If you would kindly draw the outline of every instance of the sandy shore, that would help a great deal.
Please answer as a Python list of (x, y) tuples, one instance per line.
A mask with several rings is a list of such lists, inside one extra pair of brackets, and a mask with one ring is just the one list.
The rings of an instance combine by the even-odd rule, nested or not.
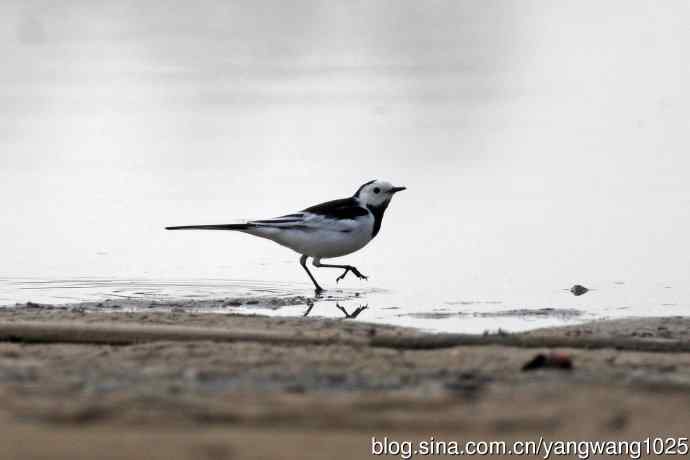
[[(181, 312), (111, 313), (43, 308), (13, 308), (0, 311), (0, 378), (0, 427), (6, 441), (2, 458), (251, 458), (362, 458), (368, 456), (372, 436), (405, 440), (430, 438), (453, 440), (537, 439), (539, 433), (550, 439), (642, 439), (648, 436), (688, 435), (690, 420), (690, 353), (685, 351), (690, 338), (690, 318), (659, 318), (622, 320), (535, 331), (498, 343), (492, 336), (477, 336), (473, 343), (437, 343), (432, 347), (396, 346), (424, 342), (427, 336), (414, 330), (366, 324), (357, 321), (310, 318), (277, 318)], [(572, 362), (573, 369), (521, 370), (534, 356), (555, 350), (548, 343), (567, 343), (555, 348)], [(55, 334), (43, 344), (24, 334), (36, 325)], [(107, 343), (107, 335), (117, 333), (132, 339), (123, 344)], [(218, 339), (198, 335), (204, 331), (218, 331)], [(85, 340), (71, 340), (83, 332)], [(172, 330), (178, 335), (159, 335)], [(659, 348), (667, 351), (639, 351)]]

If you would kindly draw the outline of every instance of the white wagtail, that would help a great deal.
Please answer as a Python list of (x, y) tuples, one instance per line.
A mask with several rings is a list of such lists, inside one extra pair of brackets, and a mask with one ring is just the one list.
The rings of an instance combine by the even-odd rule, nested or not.
[(338, 282), (351, 272), (360, 279), (367, 279), (356, 267), (349, 265), (337, 265), (321, 264), (322, 259), (338, 257), (352, 253), (364, 247), (379, 233), (384, 214), (394, 194), (407, 188), (397, 187), (385, 181), (373, 180), (362, 185), (352, 197), (325, 202), (308, 208), (302, 211), (271, 219), (246, 221), (240, 223), (213, 225), (198, 225), (165, 227), (169, 230), (186, 230), (190, 229), (211, 230), (234, 230), (265, 238), (287, 247), (301, 254), (300, 263), (309, 276), (315, 287), (317, 293), (324, 291), (306, 266), (307, 258), (312, 257), (314, 267), (341, 268), (345, 270), (336, 280)]

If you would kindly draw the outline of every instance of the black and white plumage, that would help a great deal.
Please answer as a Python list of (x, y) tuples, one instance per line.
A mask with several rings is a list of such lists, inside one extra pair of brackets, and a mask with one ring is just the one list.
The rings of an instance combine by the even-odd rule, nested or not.
[(313, 265), (318, 267), (341, 268), (345, 270), (336, 280), (340, 281), (349, 271), (361, 279), (367, 279), (355, 267), (348, 265), (330, 265), (321, 263), (322, 259), (338, 257), (352, 253), (366, 246), (380, 231), (384, 214), (394, 194), (405, 189), (405, 187), (395, 187), (387, 181), (373, 180), (362, 185), (352, 197), (330, 201), (306, 208), (302, 211), (271, 219), (254, 220), (231, 224), (209, 225), (197, 225), (165, 227), (169, 230), (233, 230), (268, 239), (293, 250), (302, 255), (300, 261), (315, 286), (317, 292), (323, 291), (307, 267), (306, 262), (310, 256), (313, 260)]

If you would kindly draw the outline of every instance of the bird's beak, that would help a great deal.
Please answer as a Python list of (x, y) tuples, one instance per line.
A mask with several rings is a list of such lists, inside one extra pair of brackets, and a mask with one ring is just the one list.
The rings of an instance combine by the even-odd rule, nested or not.
[(394, 187), (391, 189), (391, 193), (395, 193), (406, 190), (406, 187)]

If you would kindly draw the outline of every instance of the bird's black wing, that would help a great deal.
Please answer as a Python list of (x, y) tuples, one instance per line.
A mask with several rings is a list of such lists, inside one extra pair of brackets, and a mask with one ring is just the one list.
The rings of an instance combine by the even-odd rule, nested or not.
[(351, 197), (349, 198), (341, 199), (330, 201), (313, 206), (303, 210), (303, 212), (308, 212), (314, 214), (321, 215), (325, 217), (336, 219), (353, 219), (370, 214), (368, 210), (360, 205), (356, 199)]

